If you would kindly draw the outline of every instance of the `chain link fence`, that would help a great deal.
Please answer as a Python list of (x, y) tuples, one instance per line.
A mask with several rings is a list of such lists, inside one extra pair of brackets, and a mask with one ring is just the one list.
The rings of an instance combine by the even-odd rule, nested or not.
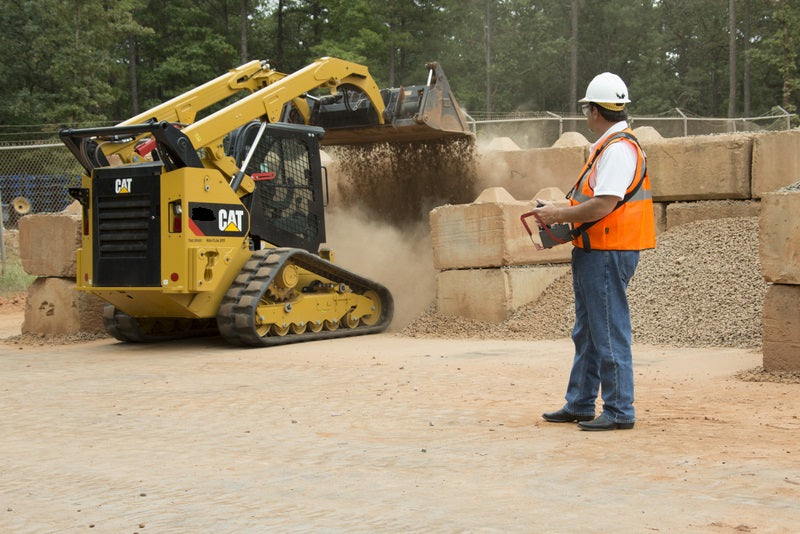
[(7, 229), (15, 229), (20, 218), (28, 213), (57, 212), (64, 210), (73, 200), (68, 193), (68, 188), (80, 185), (81, 168), (73, 156), (62, 143), (32, 141), (23, 143), (0, 143), (0, 204), (3, 226)]
[[(581, 115), (547, 112), (491, 113), (471, 112), (467, 117), (481, 147), (497, 137), (509, 137), (520, 149), (551, 147), (564, 132), (578, 132), (589, 140), (594, 140), (594, 135), (587, 129), (585, 118)], [(797, 126), (798, 116), (775, 106), (770, 113), (757, 117), (729, 119), (701, 117), (676, 108), (665, 113), (652, 116), (629, 116), (629, 123), (632, 128), (647, 126), (653, 127), (664, 138), (699, 135), (745, 132), (787, 130)]]

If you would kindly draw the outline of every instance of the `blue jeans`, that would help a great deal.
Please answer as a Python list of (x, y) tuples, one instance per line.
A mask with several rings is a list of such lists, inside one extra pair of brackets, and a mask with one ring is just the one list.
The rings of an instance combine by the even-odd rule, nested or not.
[(575, 350), (575, 354), (566, 394), (566, 410), (576, 415), (591, 416), (595, 414), (595, 403), (599, 390), (602, 394), (603, 411), (611, 420), (621, 423), (634, 422), (634, 380), (632, 364), (630, 313), (626, 293), (627, 286), (635, 271), (639, 258), (639, 251), (618, 251), (594, 250), (587, 252), (581, 248), (575, 247), (572, 253), (573, 286), (575, 299), (575, 323), (572, 334)]

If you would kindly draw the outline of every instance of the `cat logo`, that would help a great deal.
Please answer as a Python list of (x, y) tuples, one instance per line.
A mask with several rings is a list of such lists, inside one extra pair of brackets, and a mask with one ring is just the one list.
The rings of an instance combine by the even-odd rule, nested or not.
[(130, 193), (131, 190), (132, 178), (124, 178), (120, 179), (115, 179), (115, 193), (121, 194)]
[(189, 209), (188, 228), (195, 236), (216, 237), (242, 237), (248, 234), (250, 224), (248, 211), (240, 204), (218, 204), (189, 202)]
[(218, 227), (220, 231), (237, 233), (241, 231), (242, 227), (242, 221), (244, 214), (244, 210), (228, 209), (220, 209), (218, 212)]

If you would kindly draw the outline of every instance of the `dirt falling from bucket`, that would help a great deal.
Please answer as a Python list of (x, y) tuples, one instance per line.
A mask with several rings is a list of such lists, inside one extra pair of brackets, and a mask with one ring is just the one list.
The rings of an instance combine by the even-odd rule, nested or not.
[(337, 161), (342, 178), (337, 185), (340, 207), (357, 208), (368, 216), (400, 228), (427, 221), (430, 210), (440, 205), (470, 203), (475, 199), (476, 175), (476, 148), (473, 138), (454, 138), (427, 142), (332, 147), (328, 149)]

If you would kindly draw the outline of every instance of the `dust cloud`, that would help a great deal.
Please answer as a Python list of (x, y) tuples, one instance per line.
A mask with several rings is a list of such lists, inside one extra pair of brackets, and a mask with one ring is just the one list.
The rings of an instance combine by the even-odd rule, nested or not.
[(393, 295), (395, 308), (394, 317), (389, 331), (399, 331), (426, 310), (435, 300), (436, 282), (429, 228), (426, 221), (403, 225), (403, 229), (378, 221), (362, 210), (355, 209), (329, 208), (327, 215), (327, 245), (333, 250), (335, 263), (357, 274), (386, 286)]
[(474, 201), (477, 181), (477, 159), (475, 141), (471, 136), (423, 142), (327, 147), (326, 152), (333, 160), (327, 163), (330, 193), (327, 211), (327, 244), (333, 250), (335, 262), (353, 272), (385, 285), (395, 298), (395, 312), (390, 331), (399, 331), (420, 315), (434, 303), (436, 294), (436, 271), (433, 266), (433, 256), (429, 226), (429, 213), (433, 208), (446, 204), (462, 204)]

